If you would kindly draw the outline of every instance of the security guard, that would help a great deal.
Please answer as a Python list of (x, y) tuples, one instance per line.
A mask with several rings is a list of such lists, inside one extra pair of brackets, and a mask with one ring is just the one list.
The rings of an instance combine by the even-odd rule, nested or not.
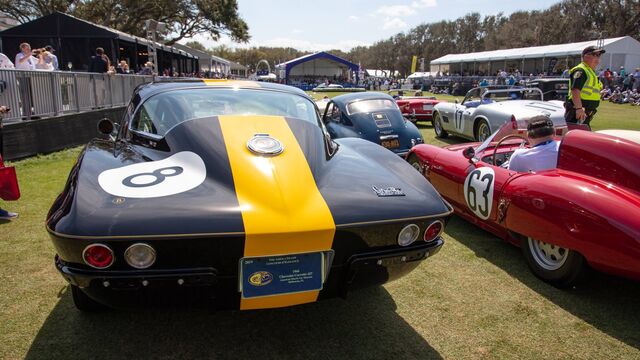
[(605, 50), (594, 46), (589, 46), (582, 51), (582, 62), (570, 70), (569, 86), (570, 90), (565, 105), (565, 119), (567, 123), (589, 124), (596, 112), (600, 101), (600, 93), (603, 87), (594, 70), (599, 64), (601, 54), (605, 53)]

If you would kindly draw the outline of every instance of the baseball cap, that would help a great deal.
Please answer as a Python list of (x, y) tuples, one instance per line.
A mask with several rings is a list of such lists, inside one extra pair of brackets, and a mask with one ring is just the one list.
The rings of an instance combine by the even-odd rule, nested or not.
[(594, 53), (598, 53), (602, 54), (606, 52), (604, 49), (596, 47), (597, 46), (587, 46), (582, 52), (582, 54), (583, 56), (587, 54)]
[(529, 131), (541, 128), (545, 128), (549, 127), (553, 129), (554, 125), (552, 121), (549, 117), (543, 115), (539, 115), (534, 117), (530, 119), (530, 121), (527, 126), (527, 130)]

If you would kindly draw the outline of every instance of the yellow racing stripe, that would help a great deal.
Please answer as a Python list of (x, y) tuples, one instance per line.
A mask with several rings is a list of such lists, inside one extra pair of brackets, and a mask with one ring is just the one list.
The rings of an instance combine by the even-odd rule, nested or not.
[[(282, 116), (220, 116), (219, 119), (231, 167), (236, 192), (242, 214), (246, 234), (244, 252), (244, 256), (262, 256), (323, 251), (331, 249), (335, 230), (335, 223), (328, 207), (317, 187), (303, 152), (287, 122)], [(249, 309), (270, 308), (288, 306), (316, 301), (319, 291), (246, 299), (242, 298), (240, 308), (244, 310)], [(247, 142), (256, 134), (268, 134), (282, 143), (284, 150), (280, 155), (270, 157), (253, 154), (247, 147)]]
[(240, 80), (213, 79), (212, 79), (203, 79), (203, 82), (208, 86), (230, 87), (249, 88), (259, 88), (262, 86), (258, 82), (254, 81)]

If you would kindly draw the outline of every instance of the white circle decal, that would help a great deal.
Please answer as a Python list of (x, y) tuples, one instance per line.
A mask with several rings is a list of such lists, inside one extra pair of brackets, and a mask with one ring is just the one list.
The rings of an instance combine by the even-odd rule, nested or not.
[(494, 184), (495, 173), (493, 169), (489, 167), (480, 167), (470, 172), (465, 180), (464, 187), (464, 194), (467, 205), (472, 212), (479, 217), (484, 220), (488, 219), (491, 213), (493, 200)]
[(202, 184), (206, 177), (206, 168), (203, 159), (193, 152), (183, 151), (162, 160), (135, 164), (103, 171), (98, 177), (99, 185), (108, 193), (115, 196), (133, 198), (152, 198), (172, 195), (188, 191)]

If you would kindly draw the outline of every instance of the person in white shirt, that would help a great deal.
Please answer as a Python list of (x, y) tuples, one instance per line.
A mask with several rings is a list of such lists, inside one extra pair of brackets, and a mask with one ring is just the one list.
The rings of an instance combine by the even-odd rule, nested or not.
[(1, 53), (0, 54), (0, 69), (14, 69), (14, 65), (11, 61), (5, 54)]
[(27, 43), (22, 43), (20, 46), (21, 52), (16, 55), (15, 62), (15, 68), (21, 70), (35, 70), (38, 59), (32, 55), (31, 46)]
[(508, 165), (509, 170), (521, 172), (535, 172), (555, 168), (557, 165), (558, 151), (560, 142), (554, 140), (554, 136), (555, 132), (553, 122), (546, 116), (540, 115), (532, 118), (527, 127), (530, 148), (516, 149), (510, 158)]

